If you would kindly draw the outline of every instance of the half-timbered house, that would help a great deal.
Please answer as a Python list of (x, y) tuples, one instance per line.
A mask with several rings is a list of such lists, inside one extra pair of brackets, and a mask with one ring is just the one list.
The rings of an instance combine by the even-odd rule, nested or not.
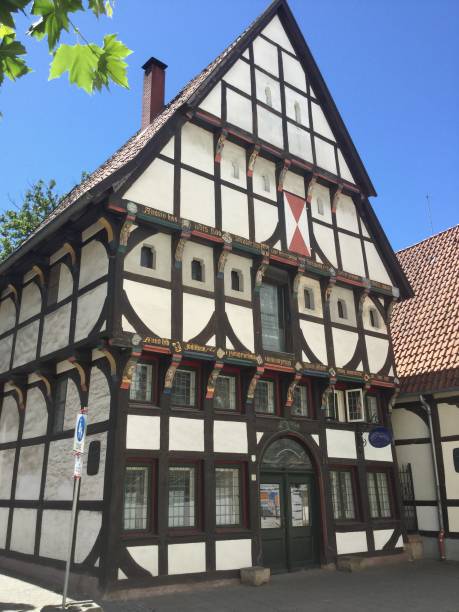
[(89, 408), (88, 447), (78, 504), (73, 574), (110, 589), (235, 575), (242, 566), (262, 565), (278, 570), (333, 564), (344, 555), (380, 556), (399, 553), (404, 545), (393, 447), (377, 449), (366, 442), (373, 423), (388, 424), (388, 410), (396, 384), (388, 322), (393, 302), (411, 295), (410, 288), (368, 200), (376, 193), (316, 64), (285, 0), (277, 0), (198, 76), (164, 107), (165, 65), (152, 57), (145, 65), (142, 129), (70, 194), (26, 242), (1, 265), (0, 375), (3, 391), (0, 418), (0, 563), (50, 574), (63, 568), (72, 495), (72, 440), (75, 415), (82, 405)]

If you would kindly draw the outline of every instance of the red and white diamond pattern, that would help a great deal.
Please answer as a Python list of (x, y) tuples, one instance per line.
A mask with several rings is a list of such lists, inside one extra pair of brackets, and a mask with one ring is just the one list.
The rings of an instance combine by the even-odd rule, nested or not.
[(288, 192), (284, 192), (284, 200), (285, 218), (287, 245), (289, 250), (304, 256), (310, 256), (310, 244), (307, 218), (306, 203), (304, 199), (298, 196)]

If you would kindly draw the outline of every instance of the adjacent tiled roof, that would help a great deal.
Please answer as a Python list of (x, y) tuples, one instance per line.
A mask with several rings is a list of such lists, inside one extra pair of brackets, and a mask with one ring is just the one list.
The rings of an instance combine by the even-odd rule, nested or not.
[(415, 293), (415, 297), (397, 304), (394, 308), (391, 325), (391, 329), (398, 375), (401, 380), (401, 389), (403, 393), (430, 392), (459, 387), (459, 224), (399, 252), (397, 256)]

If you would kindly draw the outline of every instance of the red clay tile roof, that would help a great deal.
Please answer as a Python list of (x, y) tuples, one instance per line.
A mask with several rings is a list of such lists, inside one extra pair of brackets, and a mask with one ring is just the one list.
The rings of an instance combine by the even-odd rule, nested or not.
[(402, 393), (431, 392), (459, 387), (459, 224), (397, 253), (398, 258), (415, 293), (415, 297), (395, 305), (391, 325), (391, 330), (398, 376), (401, 380), (401, 389)]

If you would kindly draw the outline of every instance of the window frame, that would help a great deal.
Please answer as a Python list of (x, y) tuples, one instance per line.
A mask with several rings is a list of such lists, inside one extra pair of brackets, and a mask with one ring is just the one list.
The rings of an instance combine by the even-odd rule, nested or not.
[[(381, 466), (374, 466), (376, 467), (367, 468), (366, 473), (367, 498), (369, 513), (369, 517), (371, 521), (392, 521), (396, 518), (395, 511), (393, 483), (393, 479), (391, 470)], [(388, 516), (381, 516), (381, 505), (376, 474), (384, 474), (386, 479), (387, 487), (387, 493), (390, 515)], [(378, 516), (372, 516), (370, 497), (369, 492), (369, 479), (370, 475), (374, 478), (375, 484), (376, 500), (378, 508)]]
[[(174, 381), (171, 388), (170, 399), (170, 405), (173, 410), (184, 410), (188, 411), (193, 410), (200, 410), (202, 407), (201, 384), (201, 368), (195, 364), (184, 362), (179, 365), (174, 376)], [(186, 406), (173, 403), (173, 387), (175, 380), (175, 376), (178, 371), (187, 371), (194, 373), (194, 405)]]
[[(157, 254), (156, 249), (151, 245), (143, 243), (141, 247), (140, 252), (140, 260), (139, 264), (141, 268), (144, 268), (150, 270), (156, 270), (156, 266), (157, 260), (156, 262)], [(144, 251), (147, 249), (150, 253), (152, 265), (151, 266), (142, 264)]]
[[(332, 393), (328, 396), (327, 401), (327, 406), (325, 418), (326, 421), (340, 423), (347, 423), (346, 416), (346, 409), (344, 393), (342, 388), (335, 388)], [(336, 397), (337, 399), (334, 405), (335, 412), (335, 416), (331, 417), (327, 416), (328, 412), (328, 402), (330, 397)], [(342, 408), (344, 412), (344, 420), (340, 420), (340, 397), (342, 402)]]
[[(278, 416), (279, 409), (278, 386), (278, 379), (273, 376), (262, 376), (257, 382), (257, 387), (256, 385), (253, 401), (253, 410), (256, 415), (267, 416)], [(271, 383), (273, 386), (273, 412), (265, 412), (257, 410), (255, 404), (255, 396), (259, 383)], [(269, 393), (268, 398), (269, 400)]]
[(337, 314), (338, 319), (340, 319), (344, 321), (349, 319), (348, 315), (348, 311), (346, 301), (343, 297), (339, 297), (336, 302)]
[[(304, 310), (313, 311), (315, 311), (315, 305), (314, 292), (312, 288), (307, 286), (306, 285), (303, 289)], [(306, 296), (308, 296), (307, 298), (306, 300)], [(308, 304), (309, 301), (309, 306)]]
[[(176, 459), (175, 457), (170, 460), (167, 470), (167, 531), (171, 534), (192, 534), (202, 532), (203, 498), (203, 490), (202, 461), (198, 459), (197, 460), (185, 459)], [(169, 498), (170, 490), (169, 486), (170, 478), (170, 469), (175, 467), (188, 467), (194, 469), (195, 477), (195, 489), (194, 510), (195, 522), (194, 526), (169, 526)]]
[[(379, 398), (376, 393), (366, 393), (365, 398), (365, 418), (367, 423), (382, 423), (382, 417), (380, 407)], [(374, 399), (376, 403), (376, 410), (377, 420), (370, 420), (369, 416), (368, 407), (368, 402), (370, 399)]]
[[(123, 472), (122, 503), (122, 520), (121, 537), (124, 539), (134, 538), (157, 533), (158, 517), (158, 512), (157, 477), (157, 460), (153, 458), (132, 456), (127, 456)], [(147, 496), (148, 512), (147, 525), (146, 529), (127, 530), (124, 528), (125, 492), (125, 482), (124, 478), (128, 467), (146, 467), (150, 469), (149, 488)]]
[(304, 388), (306, 393), (307, 413), (306, 415), (298, 414), (293, 413), (293, 402), (290, 408), (290, 415), (292, 418), (309, 419), (313, 419), (314, 417), (312, 402), (311, 386), (309, 381), (302, 379), (295, 388), (295, 390), (299, 388)]
[[(361, 518), (360, 511), (360, 506), (358, 497), (357, 476), (355, 466), (341, 465), (334, 464), (329, 466), (329, 475), (330, 493), (332, 504), (332, 512), (334, 523), (347, 523), (345, 524), (359, 522)], [(341, 516), (336, 519), (333, 504), (331, 472), (342, 473), (349, 473), (351, 481), (351, 488), (354, 510), (354, 518), (348, 518)], [(341, 478), (338, 476), (339, 483), (338, 488), (339, 497), (341, 508), (344, 508), (342, 487), (341, 486)]]
[[(243, 293), (244, 289), (243, 282), (243, 274), (241, 270), (234, 268), (232, 268), (230, 272), (231, 290), (231, 291), (239, 293)], [(239, 287), (237, 290), (234, 286), (234, 281), (233, 283), (234, 278), (237, 278), (237, 283)], [(235, 275), (234, 277), (232, 276)]]
[(216, 393), (216, 391), (214, 392), (213, 405), (213, 409), (219, 413), (224, 414), (233, 414), (241, 412), (242, 402), (242, 398), (241, 377), (238, 369), (225, 366), (219, 375), (218, 380), (221, 376), (235, 379), (235, 409), (224, 409), (216, 407), (214, 402)]
[[(262, 287), (260, 288), (259, 297), (259, 310), (262, 351), (266, 353), (279, 353), (283, 354), (288, 353), (291, 347), (291, 318), (290, 311), (291, 305), (289, 300), (290, 290), (288, 279), (282, 280), (268, 274), (264, 278), (262, 285), (269, 285), (277, 289), (277, 294), (278, 306), (281, 306), (278, 318), (279, 330), (282, 329), (283, 345), (280, 350), (267, 349), (263, 345), (262, 303), (261, 298)], [(282, 318), (282, 328), (279, 326)]]
[[(216, 460), (214, 465), (215, 485), (215, 524), (217, 533), (221, 533), (248, 528), (248, 492), (247, 488), (248, 480), (248, 474), (247, 461)], [(237, 524), (217, 525), (217, 507), (216, 484), (216, 471), (218, 468), (223, 469), (238, 469), (239, 473), (239, 523)]]
[[(201, 283), (205, 284), (205, 264), (203, 260), (197, 257), (193, 257), (191, 260), (191, 270), (190, 277), (192, 281)], [(195, 272), (194, 265), (192, 265), (196, 263), (199, 264), (200, 268), (200, 277), (199, 279), (194, 277)]]
[[(365, 422), (366, 420), (365, 403), (364, 405), (363, 390), (360, 388), (354, 388), (350, 389), (345, 389), (345, 399), (346, 419), (348, 423)], [(348, 398), (351, 393), (355, 393), (359, 392), (360, 399), (361, 413), (361, 418), (355, 418), (351, 419), (350, 416), (349, 403)]]
[(159, 408), (159, 362), (157, 358), (153, 357), (143, 357), (136, 365), (152, 365), (151, 390), (151, 400), (145, 400), (131, 399), (130, 394), (130, 388), (129, 391), (129, 404), (141, 407), (142, 406), (150, 408)]
[(380, 315), (377, 309), (373, 306), (369, 308), (369, 318), (370, 326), (374, 329), (380, 329), (380, 323), (379, 325)]

